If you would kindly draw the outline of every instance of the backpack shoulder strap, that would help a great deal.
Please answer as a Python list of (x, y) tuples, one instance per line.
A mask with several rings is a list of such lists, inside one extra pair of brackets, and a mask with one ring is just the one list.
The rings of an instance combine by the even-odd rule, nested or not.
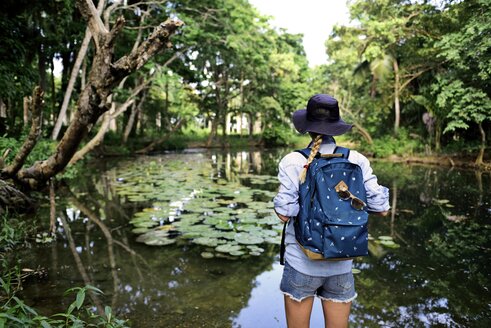
[(302, 154), (307, 160), (310, 155), (310, 153), (311, 149), (309, 148), (303, 148), (305, 149), (296, 150), (294, 151), (299, 153)]
[(334, 153), (342, 154), (343, 156), (343, 158), (348, 159), (350, 153), (350, 149), (344, 147), (336, 146)]

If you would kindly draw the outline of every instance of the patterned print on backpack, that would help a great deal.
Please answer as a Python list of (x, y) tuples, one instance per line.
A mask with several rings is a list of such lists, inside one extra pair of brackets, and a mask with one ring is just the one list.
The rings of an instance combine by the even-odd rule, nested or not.
[[(300, 211), (294, 222), (295, 233), (297, 241), (306, 255), (311, 259), (316, 260), (330, 259), (339, 260), (368, 255), (368, 214), (366, 210), (366, 194), (363, 176), (361, 168), (357, 165), (348, 161), (349, 149), (338, 146), (333, 154), (317, 154), (309, 166), (305, 182), (299, 185), (299, 197)], [(307, 158), (310, 154), (310, 148), (297, 151)]]

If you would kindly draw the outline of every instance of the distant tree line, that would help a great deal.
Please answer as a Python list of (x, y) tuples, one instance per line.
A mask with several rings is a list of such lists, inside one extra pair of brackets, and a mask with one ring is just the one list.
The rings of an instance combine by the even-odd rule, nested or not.
[[(476, 163), (482, 163), (490, 134), (491, 4), (485, 0), (439, 1), (382, 0), (355, 1), (350, 4), (351, 23), (347, 26), (336, 26), (326, 43), (329, 60), (323, 65), (310, 69), (302, 45), (302, 36), (271, 26), (269, 18), (262, 15), (245, 0), (159, 1), (151, 0), (66, 0), (50, 1), (4, 0), (0, 5), (0, 118), (1, 148), (6, 148), (12, 140), (28, 142), (15, 151), (2, 153), (5, 166), (1, 177), (14, 179), (32, 187), (40, 185), (99, 145), (109, 130), (123, 145), (133, 140), (148, 140), (149, 144), (139, 152), (150, 151), (172, 134), (207, 126), (207, 146), (219, 142), (225, 144), (231, 117), (247, 117), (248, 127), (238, 132), (252, 136), (255, 125), (259, 125), (264, 144), (281, 143), (291, 131), (290, 114), (303, 106), (312, 93), (329, 92), (339, 99), (343, 116), (353, 123), (362, 140), (368, 144), (380, 139), (417, 138), (431, 153), (449, 145), (478, 150)], [(42, 161), (26, 168), (24, 162), (39, 138), (51, 139), (58, 143)], [(168, 17), (184, 22), (182, 27), (172, 23), (164, 23)]]

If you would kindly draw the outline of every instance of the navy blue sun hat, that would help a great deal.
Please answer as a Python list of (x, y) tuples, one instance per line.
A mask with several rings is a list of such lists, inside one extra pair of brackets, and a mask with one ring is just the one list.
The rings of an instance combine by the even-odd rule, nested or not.
[(310, 132), (319, 134), (335, 136), (343, 134), (351, 129), (352, 125), (347, 123), (341, 119), (339, 111), (338, 101), (330, 95), (324, 94), (316, 94), (310, 98), (307, 104), (307, 108), (298, 110), (293, 113), (293, 123), (297, 131), (303, 134)]

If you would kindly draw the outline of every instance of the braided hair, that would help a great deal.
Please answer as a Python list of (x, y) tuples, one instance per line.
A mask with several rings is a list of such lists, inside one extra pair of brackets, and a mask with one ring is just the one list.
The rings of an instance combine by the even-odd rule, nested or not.
[(317, 154), (319, 150), (320, 146), (322, 142), (322, 135), (316, 135), (316, 136), (313, 141), (312, 149), (311, 150), (310, 155), (307, 160), (307, 164), (304, 167), (300, 174), (299, 178), (300, 184), (304, 183), (306, 178), (307, 171), (309, 166)]

